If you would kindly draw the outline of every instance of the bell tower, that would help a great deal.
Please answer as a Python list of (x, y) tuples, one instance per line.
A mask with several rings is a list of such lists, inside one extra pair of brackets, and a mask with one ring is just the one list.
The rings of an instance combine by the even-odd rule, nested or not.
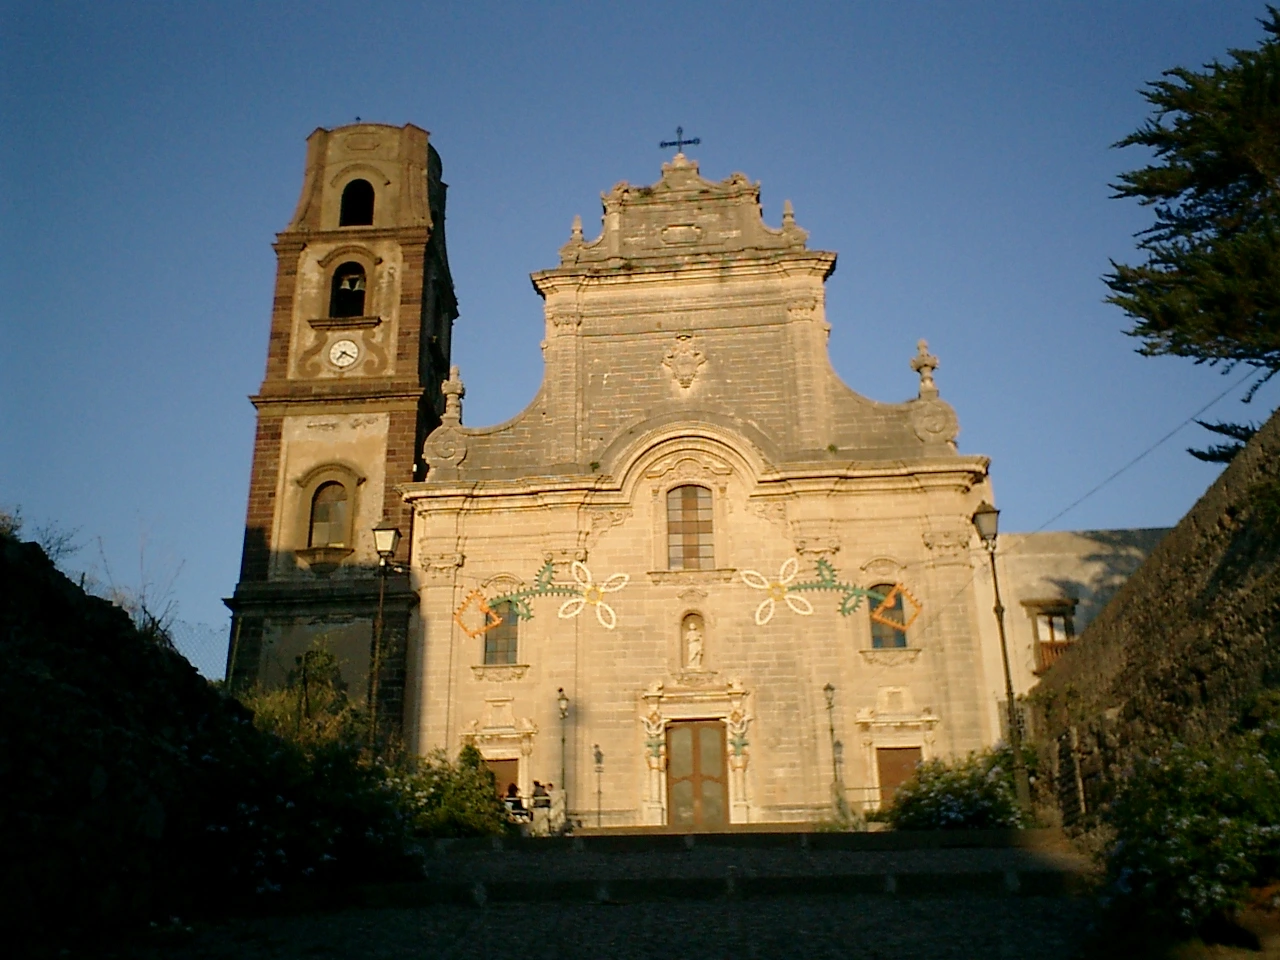
[[(349, 697), (362, 703), (369, 688), (372, 642), (377, 629), (380, 568), (371, 529), (390, 522), (404, 533), (396, 560), (406, 561), (412, 515), (394, 488), (422, 477), (421, 446), (444, 410), (440, 385), (449, 375), (451, 329), (458, 312), (444, 242), (445, 193), (440, 159), (423, 128), (360, 123), (310, 134), (301, 196), (290, 223), (276, 238), (277, 269), (264, 380), (253, 401), (257, 421), (240, 578), (233, 597), (226, 601), (234, 614), (227, 674), (232, 685), (281, 683), (309, 650), (323, 649), (334, 655)], [(416, 598), (405, 575), (390, 573), (385, 583), (378, 680), (379, 719), (399, 727), (402, 712), (406, 637)]]

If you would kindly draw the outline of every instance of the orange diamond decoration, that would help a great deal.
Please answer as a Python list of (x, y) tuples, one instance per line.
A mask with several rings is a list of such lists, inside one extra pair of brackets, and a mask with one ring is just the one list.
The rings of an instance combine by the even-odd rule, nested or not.
[[(482, 591), (474, 589), (466, 597), (454, 614), (453, 619), (468, 637), (474, 639), (497, 627), (503, 622), (503, 618), (490, 608)], [(463, 618), (473, 604), (483, 618), (483, 622), (481, 626), (474, 628), (468, 626)]]
[[(921, 611), (922, 606), (902, 584), (895, 584), (878, 606), (870, 613), (870, 619), (874, 621), (898, 630), (905, 630), (910, 627)], [(904, 601), (904, 621), (899, 621), (888, 615), (896, 605), (896, 601), (900, 596)], [(912, 608), (909, 616), (905, 613), (908, 605)], [(883, 616), (881, 610), (886, 612)]]

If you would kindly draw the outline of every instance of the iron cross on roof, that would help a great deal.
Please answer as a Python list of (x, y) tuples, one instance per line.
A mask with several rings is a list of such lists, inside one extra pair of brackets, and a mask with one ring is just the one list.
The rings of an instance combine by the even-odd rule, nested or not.
[(685, 145), (700, 145), (700, 138), (695, 137), (688, 139), (683, 139), (683, 127), (677, 126), (677, 138), (673, 141), (664, 141), (660, 142), (660, 149), (667, 149), (675, 146), (678, 153), (682, 153)]

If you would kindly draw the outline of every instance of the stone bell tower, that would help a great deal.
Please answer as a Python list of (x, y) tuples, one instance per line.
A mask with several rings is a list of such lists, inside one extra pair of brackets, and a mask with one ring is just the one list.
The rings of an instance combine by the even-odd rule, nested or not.
[[(307, 649), (325, 648), (334, 654), (352, 700), (366, 697), (379, 593), (379, 567), (371, 530), (383, 521), (396, 524), (403, 534), (397, 560), (407, 559), (411, 515), (394, 486), (423, 477), (418, 452), (443, 411), (442, 383), (449, 375), (451, 327), (458, 313), (444, 242), (445, 193), (440, 159), (420, 127), (360, 123), (331, 130), (317, 129), (308, 139), (305, 176), (297, 209), (274, 245), (278, 261), (264, 381), (252, 400), (257, 418), (240, 581), (228, 603), (234, 615), (227, 673), (232, 684), (283, 682)], [(386, 583), (378, 688), (380, 718), (398, 725), (402, 708), (405, 639), (415, 598), (405, 576), (392, 573)]]

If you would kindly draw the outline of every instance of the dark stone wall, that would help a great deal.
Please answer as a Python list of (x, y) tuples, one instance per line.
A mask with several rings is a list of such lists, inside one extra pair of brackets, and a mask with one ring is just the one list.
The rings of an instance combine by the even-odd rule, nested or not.
[(1106, 801), (1131, 756), (1175, 739), (1191, 743), (1213, 739), (1234, 724), (1264, 686), (1280, 684), (1280, 411), (1272, 417), (1089, 626), (1071, 650), (1051, 668), (1030, 695), (1035, 731), (1066, 822), (1080, 822)]

